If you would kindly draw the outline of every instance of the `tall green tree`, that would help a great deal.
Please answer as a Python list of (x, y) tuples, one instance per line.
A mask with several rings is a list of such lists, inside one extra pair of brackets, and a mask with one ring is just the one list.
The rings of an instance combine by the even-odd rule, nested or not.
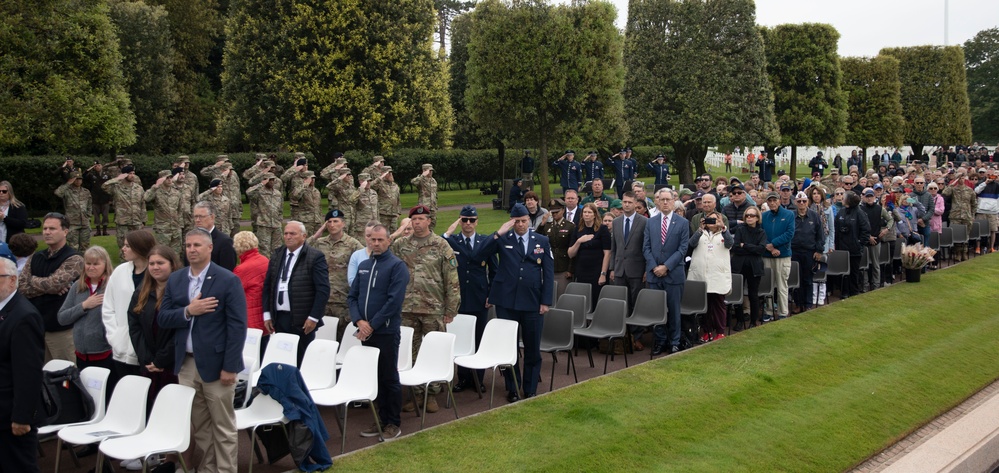
[(890, 56), (880, 55), (873, 58), (843, 58), (840, 62), (843, 73), (843, 88), (848, 96), (849, 108), (848, 128), (846, 142), (866, 148), (877, 145), (899, 147), (903, 144), (904, 122), (901, 100), (901, 86), (898, 60)]
[(999, 141), (999, 28), (991, 28), (979, 32), (971, 39), (964, 43), (964, 49), (967, 72), (968, 92), (970, 104), (972, 132), (975, 141), (994, 143)]
[(632, 0), (629, 5), (625, 50), (625, 62), (628, 72), (624, 93), (628, 111), (627, 119), (635, 142), (647, 144), (668, 144), (674, 148), (674, 166), (683, 182), (692, 182), (692, 165), (699, 173), (704, 171), (704, 157), (709, 145), (736, 142), (758, 144), (778, 142), (779, 134), (775, 118), (773, 92), (767, 76), (762, 37), (755, 24), (755, 7), (752, 0)]
[(170, 123), (170, 146), (163, 151), (172, 152), (191, 152), (217, 148), (216, 116), (218, 111), (218, 97), (221, 86), (221, 51), (224, 38), (224, 24), (227, 2), (216, 0), (150, 0), (146, 3), (163, 6), (167, 11), (174, 52), (174, 75), (177, 100)]
[(233, 149), (269, 149), (279, 147), (322, 153), (348, 149), (381, 150), (399, 146), (449, 147), (452, 115), (447, 92), (447, 74), (444, 61), (433, 51), (432, 38), (435, 19), (432, 0), (381, 0), (361, 2), (346, 0), (232, 0), (226, 30), (225, 68), (222, 78), (222, 105), (219, 126), (224, 142)]
[(121, 56), (106, 3), (65, 0), (7, 0), (0, 3), (0, 17), (4, 18), (0, 32), (0, 153), (10, 154), (19, 153), (41, 154), (56, 153), (106, 153), (135, 143), (134, 119), (122, 73)]
[(905, 121), (904, 143), (911, 145), (915, 154), (920, 155), (924, 146), (929, 144), (938, 145), (966, 144), (971, 142), (971, 120), (963, 49), (959, 46), (919, 46), (915, 47), (881, 49), (880, 54), (892, 56), (899, 60), (902, 110)]
[[(621, 33), (614, 27), (616, 12), (610, 2), (598, 1), (555, 6), (543, 0), (512, 1), (484, 0), (473, 11), (471, 34), (468, 46), (466, 105), (472, 120), (487, 132), (506, 137), (516, 144), (535, 145), (540, 149), (539, 161), (548, 161), (551, 147), (586, 143), (622, 143), (626, 136), (621, 88), (624, 80)], [(548, 162), (538, 162), (543, 198), (546, 202), (550, 195)]]
[(135, 116), (137, 141), (126, 151), (144, 154), (157, 154), (172, 148), (170, 144), (173, 138), (170, 133), (172, 115), (178, 100), (173, 68), (175, 56), (166, 9), (161, 6), (152, 6), (142, 2), (112, 2), (110, 6), (111, 17), (117, 29), (121, 53), (123, 57), (123, 71), (130, 98), (131, 109)]
[(435, 32), (440, 51), (444, 52), (448, 34), (452, 34), (453, 22), (457, 16), (474, 8), (475, 1), (451, 0), (434, 0), (434, 6), (437, 16), (437, 24), (435, 28)]
[(791, 146), (790, 175), (797, 175), (797, 145), (834, 146), (844, 143), (847, 127), (847, 97), (841, 87), (842, 74), (837, 49), (839, 33), (832, 25), (811, 23), (794, 25), (788, 24), (762, 29), (769, 78), (774, 94), (774, 109), (781, 136), (780, 146)]

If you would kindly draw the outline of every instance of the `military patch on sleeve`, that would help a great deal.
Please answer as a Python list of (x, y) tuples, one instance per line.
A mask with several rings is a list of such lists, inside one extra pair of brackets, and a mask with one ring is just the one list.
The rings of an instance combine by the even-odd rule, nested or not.
[(452, 267), (457, 267), (457, 263), (456, 258), (453, 257), (449, 259), (449, 263), (450, 263)]

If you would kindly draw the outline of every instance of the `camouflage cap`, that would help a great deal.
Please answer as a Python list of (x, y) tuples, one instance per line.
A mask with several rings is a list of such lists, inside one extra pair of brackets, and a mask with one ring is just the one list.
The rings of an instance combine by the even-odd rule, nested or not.
[(158, 177), (162, 178), (163, 177), (167, 177), (171, 176), (171, 171), (169, 170), (162, 170), (158, 172)]
[(371, 180), (371, 176), (370, 174), (365, 172), (362, 172), (357, 175), (358, 180), (362, 181), (366, 181)]
[(303, 178), (313, 178), (315, 177), (315, 173), (312, 171), (307, 171), (303, 174)]
[(422, 165), (422, 169), (423, 171), (427, 171), (428, 170), (433, 171), (433, 167), (432, 164), (427, 163)]
[(82, 175), (80, 171), (79, 170), (75, 170), (70, 173), (70, 178), (73, 179), (82, 179)]
[(261, 182), (273, 179), (277, 179), (277, 176), (274, 174), (269, 172), (265, 172), (260, 175), (260, 178)]
[(269, 159), (265, 159), (261, 164), (263, 168), (266, 168), (275, 166), (275, 162)]
[(392, 167), (387, 165), (382, 167), (383, 172), (390, 173), (392, 172)]
[(341, 156), (337, 158), (334, 164), (336, 165), (345, 164), (347, 163), (347, 159)]
[(342, 176), (343, 175), (350, 174), (351, 172), (351, 170), (349, 168), (345, 167), (337, 169), (338, 175)]
[(257, 153), (256, 152), (255, 157), (258, 160), (262, 160), (267, 158), (267, 155), (264, 153)]
[(184, 163), (188, 163), (191, 161), (190, 160), (189, 156), (185, 155), (180, 155), (175, 162)]
[(232, 169), (233, 166), (232, 166), (231, 162), (223, 162), (219, 167), (224, 170)]
[(294, 155), (297, 158), (303, 158), (306, 156), (304, 152), (295, 152)]
[(216, 159), (218, 161), (220, 160), (228, 162), (229, 160), (229, 159), (228, 155), (223, 154), (217, 156)]
[(384, 157), (380, 155), (377, 155), (372, 158), (372, 163), (384, 162)]

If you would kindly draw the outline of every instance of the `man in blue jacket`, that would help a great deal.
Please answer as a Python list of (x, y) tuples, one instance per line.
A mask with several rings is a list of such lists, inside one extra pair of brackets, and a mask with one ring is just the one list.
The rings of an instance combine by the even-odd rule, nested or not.
[(488, 302), (496, 306), (497, 318), (516, 321), (520, 326), (524, 345), (523, 376), (517, 368), (505, 372), (508, 402), (515, 402), (520, 399), (511, 371), (521, 380), (525, 397), (533, 397), (536, 393), (541, 367), (540, 342), (544, 315), (552, 304), (554, 273), (554, 263), (548, 238), (531, 230), (528, 212), (524, 204), (517, 204), (510, 212), (511, 219), (498, 229), (479, 251), (477, 257), (484, 259), (499, 254), (499, 264), (494, 282), (491, 286)]
[(777, 315), (778, 319), (788, 317), (788, 279), (790, 271), (792, 250), (791, 245), (795, 231), (795, 213), (781, 206), (779, 193), (771, 192), (767, 195), (766, 204), (769, 211), (763, 212), (761, 223), (769, 242), (765, 247), (769, 254), (763, 256), (764, 268), (770, 268), (776, 293)]
[(552, 165), (560, 170), (560, 182), (563, 194), (564, 195), (568, 189), (578, 190), (582, 177), (582, 166), (574, 160), (574, 150), (567, 150), (564, 154), (555, 161)]
[(378, 396), (379, 418), (383, 429), (380, 433), (376, 424), (360, 434), (364, 437), (375, 437), (381, 434), (388, 440), (400, 436), (401, 388), (397, 367), (400, 335), (402, 305), (410, 277), (406, 264), (390, 252), (388, 231), (384, 225), (379, 224), (369, 228), (367, 240), (370, 258), (360, 263), (348, 296), (348, 304), (352, 322), (357, 328), (355, 336), (362, 341), (362, 345), (379, 348), (378, 368)]

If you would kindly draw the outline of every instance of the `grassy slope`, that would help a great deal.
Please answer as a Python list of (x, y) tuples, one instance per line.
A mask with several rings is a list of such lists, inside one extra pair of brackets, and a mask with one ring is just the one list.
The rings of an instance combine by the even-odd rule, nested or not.
[[(954, 269), (926, 274), (921, 284), (900, 284), (757, 329), (699, 349), (561, 390), (557, 394), (486, 413), (337, 460), (337, 471), (366, 471), (374, 461), (383, 470), (454, 471), (483, 467), (490, 471), (620, 471), (839, 471), (849, 468), (942, 413), (997, 378), (999, 318), (994, 317), (995, 281), (999, 274), (998, 257), (988, 256), (965, 263)], [(415, 429), (415, 422), (407, 418), (406, 430)]]

